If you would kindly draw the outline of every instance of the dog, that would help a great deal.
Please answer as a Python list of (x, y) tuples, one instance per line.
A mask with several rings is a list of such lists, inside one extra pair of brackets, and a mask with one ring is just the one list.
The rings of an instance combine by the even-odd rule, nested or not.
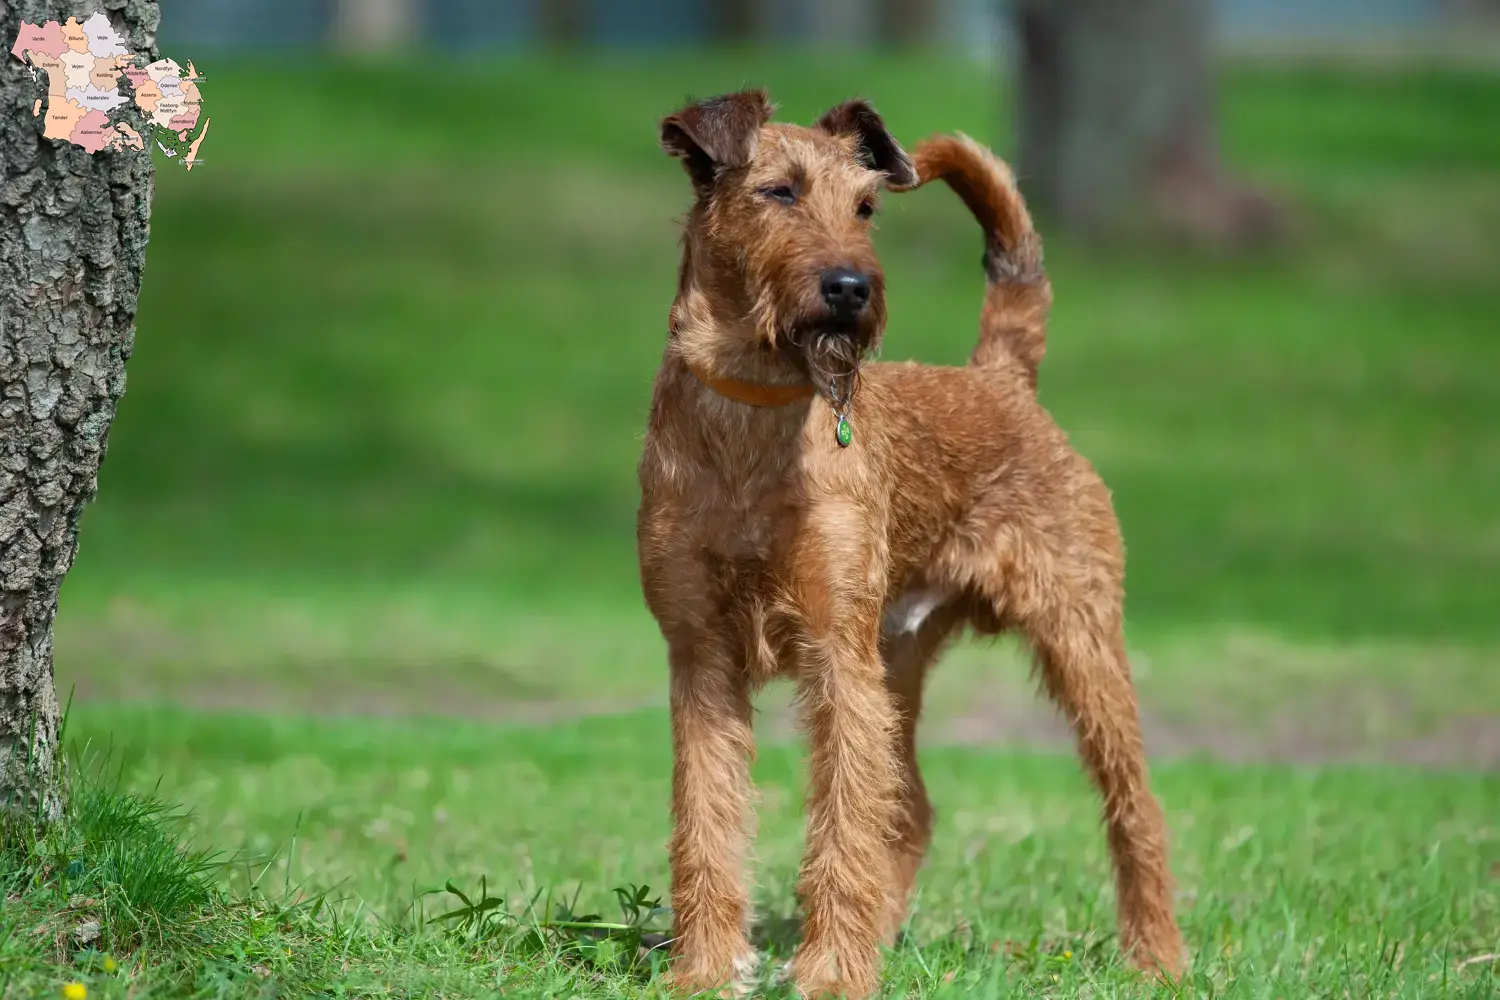
[[(805, 858), (798, 883), (804, 933), (787, 975), (804, 996), (869, 996), (878, 988), (881, 946), (891, 944), (905, 920), (909, 894), (929, 842), (933, 819), (914, 748), (925, 673), (955, 634), (1018, 632), (1033, 649), (1042, 685), (1075, 727), (1082, 761), (1098, 789), (1116, 876), (1121, 947), (1137, 966), (1175, 975), (1182, 963), (1163, 815), (1150, 787), (1122, 628), (1123, 547), (1108, 489), (1036, 400), (1051, 293), (1037, 236), (1008, 167), (963, 135), (934, 137), (907, 155), (870, 104), (858, 99), (836, 106), (810, 127), (776, 123), (765, 91), (749, 90), (687, 105), (660, 123), (660, 144), (688, 173), (695, 199), (684, 223), (680, 274), (639, 468), (638, 552), (644, 597), (667, 643), (674, 756), (670, 858), (674, 935), (669, 982), (682, 991), (730, 988), (755, 972), (746, 879), (753, 691), (776, 677), (794, 679), (810, 744)], [(869, 232), (882, 190), (909, 190), (943, 179), (971, 209), (984, 231), (986, 286), (978, 344), (965, 367), (869, 362), (885, 325), (884, 284)]]

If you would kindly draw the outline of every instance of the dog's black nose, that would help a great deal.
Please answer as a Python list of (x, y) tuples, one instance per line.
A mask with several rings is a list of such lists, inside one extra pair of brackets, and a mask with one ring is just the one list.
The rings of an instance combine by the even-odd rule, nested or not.
[(859, 313), (869, 301), (872, 286), (867, 275), (848, 268), (836, 268), (824, 272), (821, 277), (821, 293), (826, 304), (836, 312), (845, 315), (853, 315)]

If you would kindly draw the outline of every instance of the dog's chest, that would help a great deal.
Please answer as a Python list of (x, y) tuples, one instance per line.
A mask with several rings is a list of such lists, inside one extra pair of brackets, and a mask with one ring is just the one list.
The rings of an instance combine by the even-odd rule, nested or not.
[(760, 490), (718, 491), (708, 499), (698, 523), (703, 534), (703, 548), (716, 562), (743, 568), (722, 582), (740, 599), (752, 597), (754, 591), (771, 589), (785, 559), (787, 544), (795, 532), (797, 517), (783, 490), (769, 488)]
[(790, 637), (798, 631), (798, 617), (778, 595), (784, 594), (788, 570), (788, 548), (795, 535), (795, 514), (786, 503), (764, 497), (754, 503), (731, 495), (711, 507), (699, 524), (710, 527), (698, 556), (706, 571), (704, 580), (711, 604), (727, 613), (720, 625), (731, 632), (742, 653), (744, 666), (756, 687), (788, 672), (795, 659)]
[(704, 598), (720, 608), (730, 607), (774, 585), (774, 576), (794, 535), (797, 516), (783, 470), (771, 468), (748, 474), (743, 470), (728, 468), (710, 457), (649, 448), (643, 476), (643, 522), (648, 543), (641, 549), (647, 576), (665, 576), (677, 582), (673, 592), (695, 604)]

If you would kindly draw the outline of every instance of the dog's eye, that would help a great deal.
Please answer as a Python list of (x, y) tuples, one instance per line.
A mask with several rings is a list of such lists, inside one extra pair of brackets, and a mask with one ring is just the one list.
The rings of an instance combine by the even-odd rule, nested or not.
[(794, 205), (797, 199), (795, 190), (790, 185), (782, 185), (761, 190), (762, 195), (785, 205)]
[(873, 217), (877, 209), (873, 200), (869, 199), (865, 199), (859, 205), (856, 211), (857, 216), (861, 219), (867, 220)]

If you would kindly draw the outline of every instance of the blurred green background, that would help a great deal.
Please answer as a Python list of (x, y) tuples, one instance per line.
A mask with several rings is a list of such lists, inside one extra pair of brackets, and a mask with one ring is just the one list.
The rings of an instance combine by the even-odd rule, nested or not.
[[(164, 5), (168, 52), (199, 65), (213, 130), (193, 173), (162, 162), (130, 381), (57, 624), (58, 680), (82, 702), (165, 701), (197, 707), (559, 717), (663, 702), (661, 643), (639, 597), (634, 555), (635, 465), (676, 272), (676, 218), (689, 202), (686, 179), (655, 145), (655, 123), (683, 99), (763, 83), (794, 121), (860, 92), (872, 98), (902, 142), (958, 128), (1013, 153), (1012, 78), (1002, 55), (935, 45), (884, 49), (616, 47), (453, 54), (422, 40), (378, 54), (265, 47), (194, 51), (188, 31), (210, 9)], [(1057, 296), (1041, 398), (1113, 488), (1129, 546), (1129, 626), (1150, 729), (1159, 748), (1261, 756), (1425, 755), (1466, 762), (1500, 762), (1500, 420), (1500, 129), (1500, 78), (1484, 60), (1424, 57), (1401, 45), (1362, 56), (1231, 54), (1220, 64), (1223, 159), (1285, 206), (1292, 232), (1273, 247), (1221, 253), (1147, 240), (1093, 250), (1042, 222)], [(948, 191), (888, 198), (877, 238), (892, 292), (884, 357), (961, 364), (973, 343), (981, 286), (975, 227)], [(933, 736), (999, 742), (1057, 738), (1051, 710), (1035, 701), (1014, 649), (964, 646), (935, 680)]]
[[(633, 549), (634, 467), (674, 282), (677, 216), (689, 199), (684, 177), (654, 146), (654, 122), (681, 99), (763, 81), (790, 119), (805, 120), (853, 92), (867, 92), (903, 141), (960, 128), (1007, 148), (1001, 78), (984, 64), (927, 56), (712, 54), (442, 62), (427, 59), (221, 58), (202, 67), (213, 128), (200, 170), (161, 169), (130, 381), (57, 626), (60, 683), (87, 698), (163, 699), (224, 706), (518, 711), (576, 701), (625, 704), (661, 699), (660, 644), (639, 597)], [(1355, 730), (1402, 720), (1430, 732), (1429, 710), (1497, 714), (1500, 576), (1500, 336), (1500, 130), (1500, 79), (1443, 67), (1315, 67), (1242, 61), (1227, 67), (1222, 114), (1228, 158), (1292, 205), (1300, 232), (1281, 249), (1221, 256), (1147, 245), (1104, 253), (1049, 239), (1056, 301), (1041, 397), (1114, 489), (1129, 548), (1129, 614), (1149, 706), (1239, 715), (1252, 701), (1274, 712), (1355, 713)], [(960, 364), (972, 345), (981, 286), (974, 225), (944, 189), (888, 198), (878, 237), (892, 292), (884, 357)], [(1023, 680), (1002, 654), (963, 651), (949, 685)]]

